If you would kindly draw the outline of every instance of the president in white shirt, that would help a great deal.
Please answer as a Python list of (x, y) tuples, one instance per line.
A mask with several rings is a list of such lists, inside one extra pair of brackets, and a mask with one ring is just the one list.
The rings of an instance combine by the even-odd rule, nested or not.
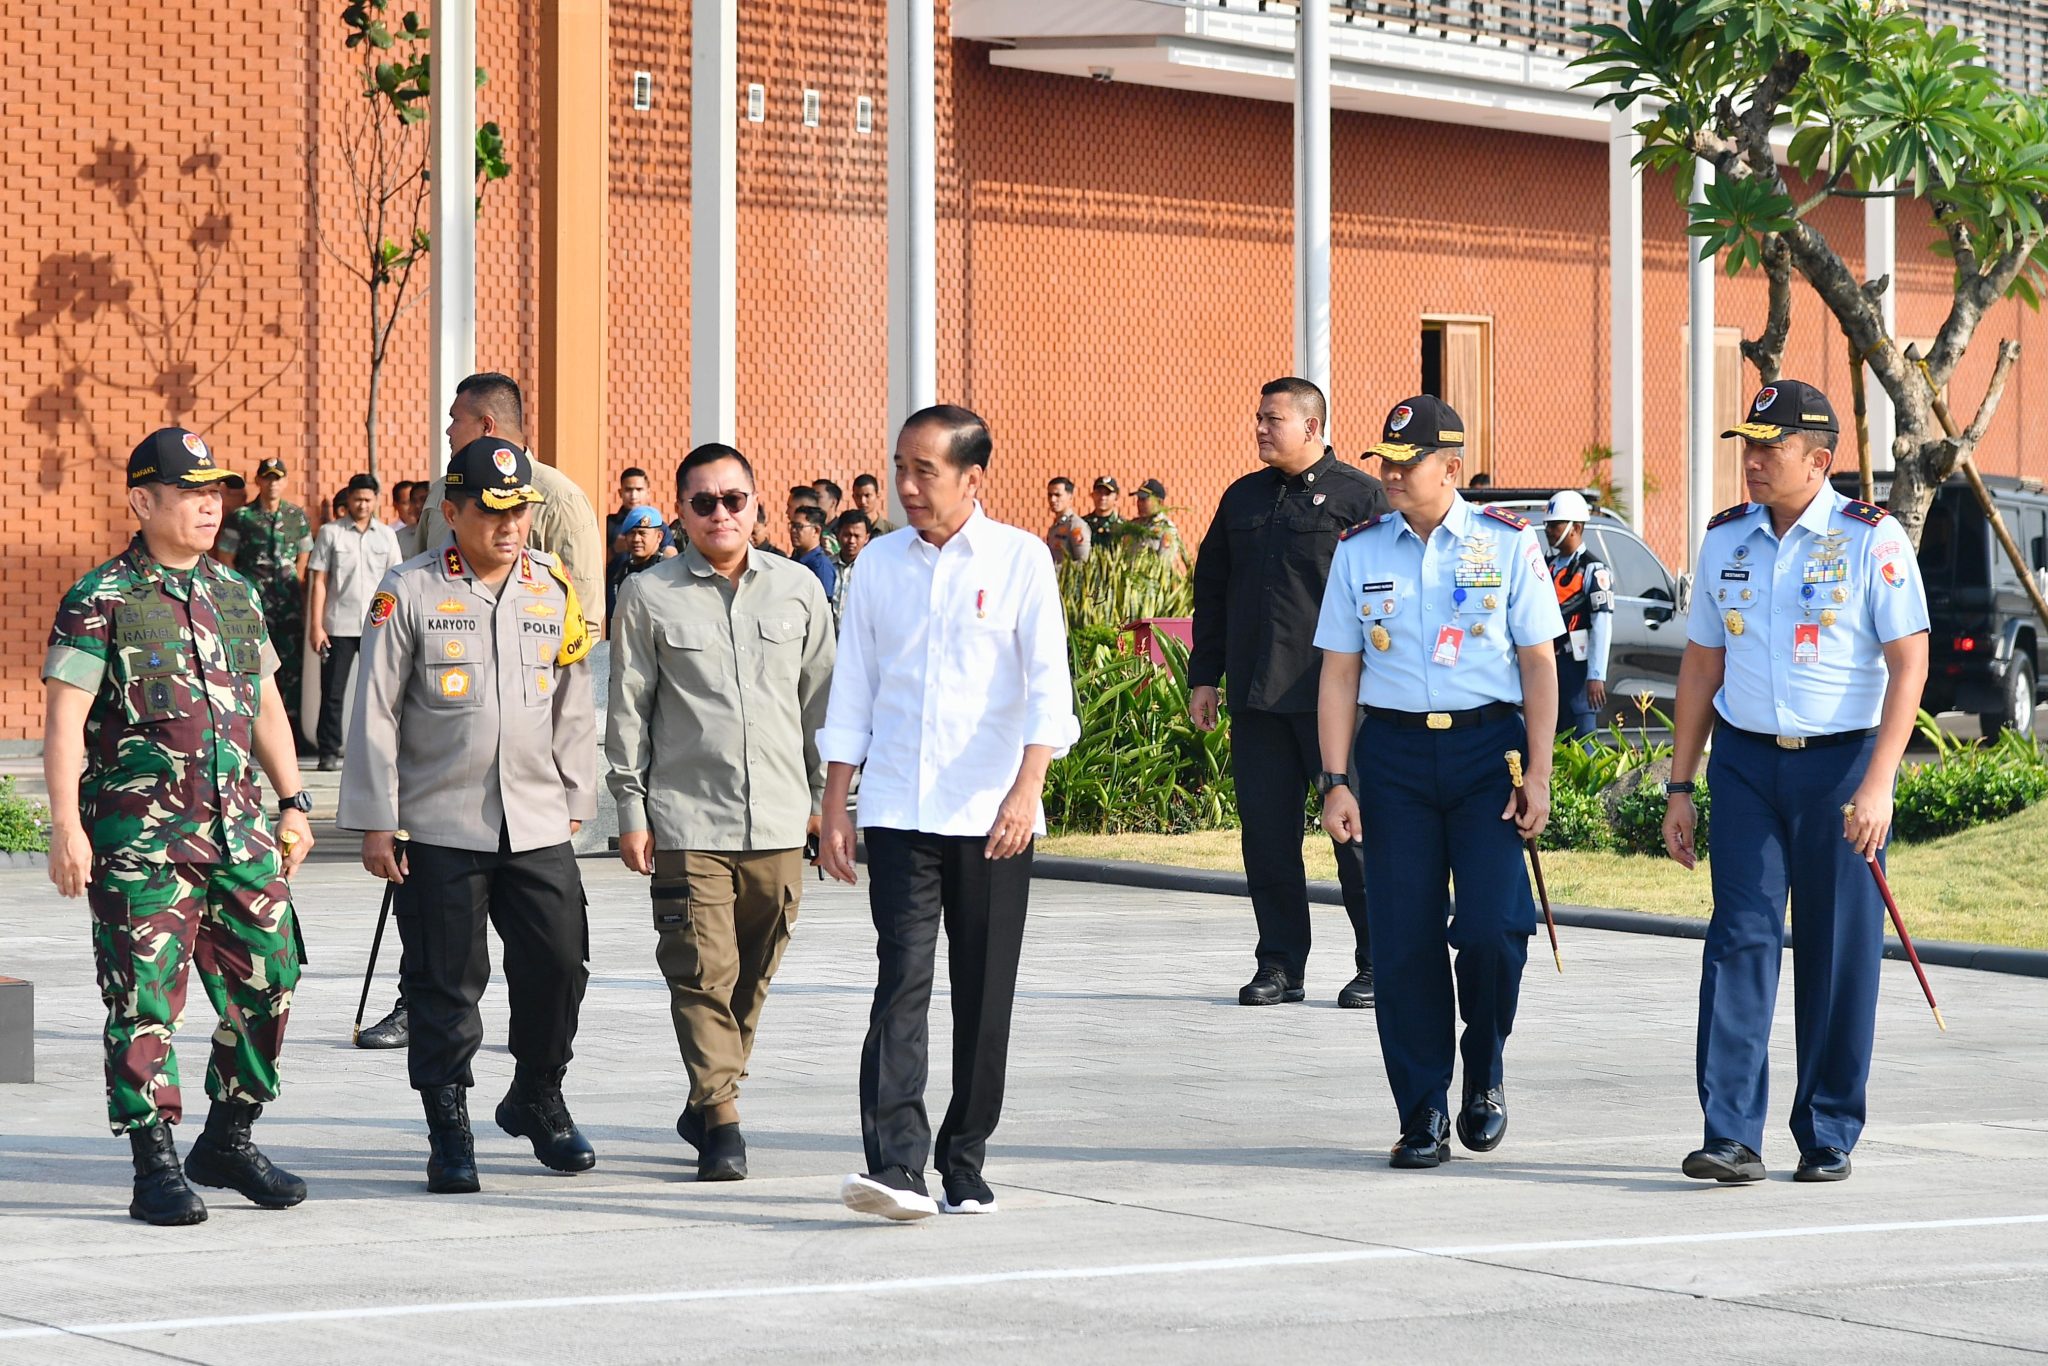
[[(840, 881), (854, 882), (854, 829), (846, 807), (852, 777), (864, 764), (858, 818), (867, 843), (871, 913), (878, 935), (878, 982), (862, 1056), (860, 1093), (867, 1172), (846, 1177), (841, 1198), (852, 1209), (903, 1221), (937, 1213), (993, 1213), (997, 1202), (981, 1175), (986, 1146), (1001, 1114), (1012, 1006), (1029, 889), (1032, 840), (1045, 829), (1041, 798), (1048, 765), (1078, 738), (1065, 627), (1054, 570), (1037, 535), (989, 520), (978, 502), (992, 445), (987, 426), (965, 408), (942, 404), (911, 415), (898, 435), (893, 459), (896, 487), (909, 524), (869, 543), (845, 607), (827, 715), (817, 746), (828, 767), (822, 814), (821, 866)], [(937, 936), (942, 922), (947, 935), (954, 1024), (953, 1093), (935, 1143), (944, 1201), (933, 1202), (923, 1174), (933, 1144), (923, 1097)]]

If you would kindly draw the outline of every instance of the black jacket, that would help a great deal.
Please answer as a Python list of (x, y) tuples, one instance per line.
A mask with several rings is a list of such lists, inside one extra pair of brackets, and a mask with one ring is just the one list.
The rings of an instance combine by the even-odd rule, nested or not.
[(1329, 455), (1293, 479), (1265, 467), (1230, 484), (1201, 544), (1195, 567), (1190, 686), (1216, 686), (1227, 678), (1229, 706), (1283, 713), (1308, 713), (1316, 711), (1321, 656), (1313, 643), (1324, 590), (1339, 533), (1387, 509), (1381, 481)]

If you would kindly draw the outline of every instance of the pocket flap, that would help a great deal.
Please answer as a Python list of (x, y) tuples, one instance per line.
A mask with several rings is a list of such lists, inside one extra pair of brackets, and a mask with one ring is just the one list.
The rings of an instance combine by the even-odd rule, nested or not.
[(662, 628), (662, 639), (664, 644), (673, 649), (698, 650), (707, 648), (713, 643), (716, 623), (696, 622), (680, 622), (676, 623), (665, 623)]
[(759, 623), (760, 634), (765, 639), (777, 642), (784, 642), (801, 640), (804, 633), (803, 623), (795, 620), (787, 619), (762, 619)]

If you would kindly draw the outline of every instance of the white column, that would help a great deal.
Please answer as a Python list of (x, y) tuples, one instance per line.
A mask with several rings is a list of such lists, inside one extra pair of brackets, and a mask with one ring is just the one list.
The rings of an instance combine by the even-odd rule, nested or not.
[[(1896, 266), (1896, 201), (1888, 197), (1864, 201), (1865, 280), (1873, 280), (1891, 274), (1893, 282), (1879, 301), (1885, 334), (1896, 342), (1896, 301), (1900, 286)], [(1895, 433), (1895, 410), (1890, 396), (1866, 364), (1865, 377), (1866, 406), (1873, 472), (1889, 472), (1893, 467), (1892, 444)], [(1895, 187), (1891, 181), (1876, 187), (1888, 190)]]
[(1632, 161), (1643, 145), (1633, 123), (1641, 111), (1612, 108), (1609, 165), (1610, 368), (1610, 445), (1614, 453), (1610, 474), (1633, 527), (1641, 534), (1645, 524), (1643, 501), (1644, 370), (1642, 176)]
[[(1713, 514), (1715, 428), (1715, 275), (1719, 261), (1712, 255), (1700, 261), (1698, 240), (1688, 237), (1689, 269), (1688, 353), (1687, 532), (1688, 566), (1698, 573), (1698, 552), (1708, 518)], [(1715, 175), (1710, 162), (1697, 161), (1691, 200), (1702, 201)]]
[(454, 396), (455, 386), (475, 369), (476, 244), (475, 233), (475, 86), (469, 75), (476, 65), (474, 0), (432, 0), (430, 51), (435, 73), (462, 73), (459, 79), (435, 80), (429, 104), (432, 248), (430, 252), (431, 396), (435, 405), (426, 430), (430, 467), (438, 473), (446, 465), (445, 413)]
[(1294, 371), (1329, 393), (1331, 358), (1331, 129), (1329, 9), (1327, 0), (1309, 0), (1300, 7), (1295, 59), (1294, 231)]
[[(888, 442), (910, 413), (936, 402), (936, 191), (935, 6), (932, 0), (888, 0), (888, 216)], [(893, 516), (897, 513), (894, 489), (886, 474)]]
[(693, 446), (713, 442), (732, 444), (736, 438), (736, 216), (738, 7), (727, 0), (692, 0), (691, 187), (691, 439)]

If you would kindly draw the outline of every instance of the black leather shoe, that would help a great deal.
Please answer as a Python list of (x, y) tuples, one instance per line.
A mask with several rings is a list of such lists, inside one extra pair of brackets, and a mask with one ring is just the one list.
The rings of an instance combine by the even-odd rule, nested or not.
[(563, 1173), (590, 1170), (596, 1163), (595, 1151), (574, 1124), (559, 1087), (566, 1068), (544, 1078), (516, 1072), (512, 1087), (496, 1109), (495, 1120), (505, 1132), (530, 1140), (536, 1158), (549, 1168)]
[(1306, 998), (1300, 979), (1289, 977), (1282, 967), (1268, 965), (1260, 967), (1253, 978), (1239, 991), (1239, 1004), (1246, 1006), (1258, 1006), (1285, 1003), (1298, 1003)]
[(291, 1173), (278, 1168), (252, 1143), (251, 1128), (261, 1113), (261, 1105), (232, 1101), (216, 1101), (212, 1106), (202, 1135), (196, 1140), (185, 1161), (184, 1170), (190, 1180), (209, 1187), (233, 1189), (261, 1208), (284, 1210), (305, 1200), (307, 1185)]
[(1372, 966), (1368, 964), (1359, 970), (1352, 980), (1337, 995), (1337, 1005), (1342, 1008), (1353, 1009), (1369, 1009), (1375, 1006), (1375, 984)]
[(476, 1193), (480, 1188), (474, 1153), (474, 1143), (466, 1106), (466, 1088), (455, 1085), (426, 1088), (421, 1093), (429, 1130), (428, 1190), (433, 1193)]
[(712, 1127), (705, 1135), (700, 1151), (697, 1179), (701, 1182), (744, 1180), (747, 1174), (746, 1146), (739, 1123), (734, 1123)]
[(390, 1012), (377, 1022), (359, 1032), (355, 1040), (355, 1046), (364, 1049), (393, 1049), (405, 1047), (409, 1044), (409, 1013), (404, 998), (400, 997)]
[(129, 1132), (135, 1176), (129, 1216), (155, 1226), (179, 1226), (205, 1222), (208, 1211), (199, 1196), (191, 1190), (179, 1161), (169, 1125), (161, 1123)]
[(1503, 1086), (1467, 1093), (1456, 1123), (1458, 1139), (1469, 1151), (1490, 1152), (1500, 1145), (1507, 1127)]
[(1696, 1179), (1708, 1179), (1730, 1184), (1763, 1181), (1766, 1176), (1766, 1169), (1758, 1153), (1733, 1139), (1715, 1139), (1686, 1157), (1682, 1165), (1683, 1174)]
[(701, 1112), (687, 1105), (677, 1119), (676, 1129), (680, 1137), (701, 1153), (705, 1143), (706, 1136)]
[(1825, 1147), (1802, 1152), (1794, 1179), (1801, 1182), (1828, 1182), (1846, 1180), (1851, 1174), (1852, 1166), (1849, 1154), (1837, 1148)]
[(1416, 1121), (1409, 1125), (1391, 1152), (1390, 1167), (1413, 1169), (1432, 1168), (1449, 1161), (1448, 1141), (1451, 1127), (1447, 1118), (1437, 1109), (1430, 1107), (1423, 1110)]

